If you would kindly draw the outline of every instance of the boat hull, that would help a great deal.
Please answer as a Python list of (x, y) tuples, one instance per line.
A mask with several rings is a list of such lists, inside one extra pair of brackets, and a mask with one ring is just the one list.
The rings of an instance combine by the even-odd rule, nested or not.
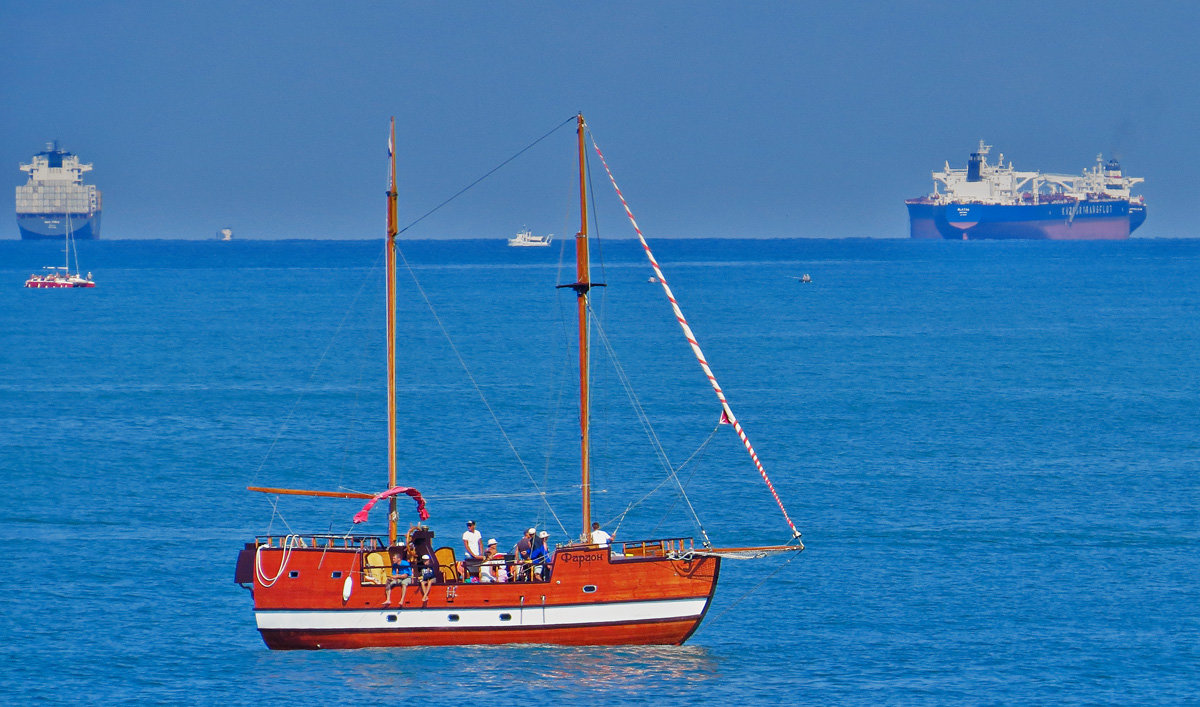
[[(17, 220), (22, 240), (63, 240), (66, 235), (68, 220), (66, 214), (18, 214)], [(98, 211), (92, 214), (70, 214), (71, 237), (77, 240), (97, 240), (100, 236), (100, 221), (101, 213)]]
[(916, 203), (909, 202), (908, 206), (910, 221), (910, 237), (914, 239), (942, 239), (943, 235), (938, 229), (935, 219), (934, 208), (932, 204)]
[(1068, 240), (1125, 240), (1146, 218), (1145, 206), (1121, 199), (1112, 200), (1056, 202), (1045, 204), (1022, 204), (932, 203), (922, 200), (911, 200), (907, 203), (910, 220), (910, 237), (915, 238), (939, 238), (959, 240), (993, 239)]
[[(702, 614), (685, 618), (634, 621), (626, 619), (610, 622), (575, 622), (557, 625), (552, 622), (562, 619), (547, 618), (548, 624), (505, 627), (466, 627), (449, 625), (450, 617), (471, 611), (456, 607), (446, 607), (438, 609), (411, 609), (363, 612), (361, 616), (335, 615), (294, 615), (290, 617), (258, 614), (259, 630), (265, 644), (275, 650), (352, 649), (374, 647), (403, 647), (449, 645), (487, 645), (525, 643), (569, 645), (680, 645), (696, 630)], [(271, 628), (287, 620), (319, 622), (330, 619), (348, 623), (377, 624), (388, 621), (389, 617), (409, 619), (408, 623), (393, 627), (365, 625), (359, 628)], [(632, 608), (613, 604), (579, 607), (581, 611), (594, 612), (601, 609), (622, 610)], [(539, 605), (536, 609), (524, 609), (528, 619), (541, 620), (542, 609)], [(489, 614), (520, 612), (520, 608), (498, 607), (488, 610)]]
[(548, 581), (493, 583), (438, 582), (424, 601), (418, 584), (392, 590), (392, 603), (385, 605), (385, 588), (371, 562), (372, 553), (354, 549), (255, 547), (250, 545), (240, 555), (237, 580), (252, 586), (257, 626), (266, 645), (273, 649), (343, 649), (373, 647), (539, 643), (570, 645), (621, 645), (682, 644), (696, 630), (710, 605), (719, 572), (720, 558), (703, 556), (614, 556), (608, 549), (582, 546), (557, 550)]
[(86, 288), (95, 288), (95, 283), (91, 281), (57, 281), (35, 280), (31, 279), (25, 283), (25, 288), (42, 289)]

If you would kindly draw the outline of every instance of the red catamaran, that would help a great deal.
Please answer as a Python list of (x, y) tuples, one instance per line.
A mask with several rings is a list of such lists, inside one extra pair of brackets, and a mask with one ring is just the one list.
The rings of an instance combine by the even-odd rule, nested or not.
[[(717, 549), (704, 538), (698, 547), (691, 537), (612, 542), (611, 547), (587, 543), (591, 532), (589, 461), (589, 292), (594, 285), (590, 279), (584, 119), (580, 114), (577, 120), (581, 226), (576, 238), (576, 282), (564, 286), (576, 291), (578, 313), (583, 541), (558, 547), (552, 556), (548, 581), (472, 583), (462, 576), (452, 548), (432, 549), (432, 533), (421, 525), (404, 536), (398, 533), (397, 495), (413, 496), (422, 519), (428, 518), (422, 496), (414, 489), (396, 486), (395, 291), (397, 216), (393, 118), (389, 143), (390, 172), (386, 258), (387, 298), (388, 490), (378, 495), (250, 487), (264, 493), (371, 499), (355, 520), (365, 519), (366, 510), (378, 500), (389, 500), (388, 536), (326, 534), (261, 536), (245, 546), (238, 558), (234, 580), (251, 590), (258, 629), (271, 649), (304, 649), (516, 643), (597, 644), (682, 644), (697, 629), (712, 600), (723, 557), (759, 556), (768, 552), (794, 552), (804, 549), (797, 532), (714, 377), (627, 205), (625, 210), (691, 346), (721, 403), (721, 421), (732, 424), (791, 527), (791, 541), (779, 546)], [(415, 584), (402, 591), (402, 603), (384, 605), (393, 566), (389, 550), (402, 541), (429, 557), (437, 578), (426, 599)]]

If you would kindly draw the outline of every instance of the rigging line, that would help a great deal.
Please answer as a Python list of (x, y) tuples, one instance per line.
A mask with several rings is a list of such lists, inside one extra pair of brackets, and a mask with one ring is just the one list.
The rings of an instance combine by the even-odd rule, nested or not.
[[(704, 450), (715, 436), (720, 427), (720, 423), (718, 423), (706, 439), (692, 454), (687, 460), (676, 469), (676, 475), (680, 472), (699, 454)], [(677, 504), (679, 499), (678, 498), (661, 514), (659, 522), (652, 528), (652, 533), (656, 531), (667, 518)], [(685, 489), (690, 483), (699, 469), (699, 465), (694, 465), (687, 479), (681, 483)]]
[(649, 418), (640, 402), (624, 369), (620, 363), (604, 328), (597, 321), (596, 328), (598, 332), (620, 381), (628, 396), (638, 419), (656, 451), (662, 464), (668, 473), (669, 479), (674, 480), (679, 491), (691, 514), (705, 545), (710, 546), (709, 540), (699, 517), (675, 471), (660, 440), (649, 421)]
[(468, 185), (432, 209), (397, 231), (397, 236), (405, 232), (420, 222), (486, 179), (512, 161), (566, 125), (577, 120), (577, 116), (572, 116), (555, 127)]
[(272, 517), (268, 527), (267, 535), (271, 535), (271, 528), (273, 528), (274, 518), (277, 516), (286, 528), (289, 534), (294, 533), (294, 532), (290, 525), (278, 510), (277, 507), (280, 500), (280, 496), (276, 495), (271, 503), (272, 507)]
[[(364, 277), (357, 292), (344, 313), (337, 327), (329, 339), (323, 352), (310, 373), (307, 383), (311, 384), (321, 366), (346, 323), (351, 313), (355, 310), (357, 303), (368, 284), (371, 278)], [(266, 464), (286, 428), (304, 397), (303, 390), (296, 398), (271, 442), (266, 453), (252, 476), (251, 485), (256, 485), (258, 476)], [(380, 261), (384, 258), (386, 247), (381, 249), (375, 261), (368, 271), (368, 275), (377, 271)]]
[(757, 584), (742, 595), (715, 617), (709, 621), (710, 625), (718, 621), (745, 599), (760, 588), (763, 584), (770, 580), (774, 575), (778, 573), (799, 556), (800, 552), (794, 552), (792, 556), (764, 578)]
[(702, 351), (695, 336), (683, 315), (682, 311), (629, 206), (615, 180), (614, 176), (596, 142), (593, 134), (589, 131), (593, 147), (600, 158), (605, 170), (644, 251), (674, 312), (677, 320), (698, 362), (709, 381), (722, 407), (724, 418), (734, 429), (777, 504), (785, 520), (792, 531), (793, 538), (799, 539), (801, 534), (790, 517), (747, 435), (733, 412)]
[(400, 244), (396, 241), (396, 250), (422, 298), (458, 361), (499, 431), (535, 490), (542, 496), (542, 500), (565, 534), (565, 529), (554, 510), (545, 500), (545, 496), (506, 431), (504, 427), (472, 373), (441, 319), (428, 295), (420, 282), (414, 269), (405, 256)]
[(673, 472), (673, 467), (665, 450), (648, 420), (648, 416), (636, 395), (631, 382), (619, 360), (605, 329), (589, 302), (589, 309), (593, 315), (593, 323), (609, 356), (611, 363), (637, 417), (653, 446), (661, 464), (669, 473)]
[[(603, 240), (600, 235), (599, 216), (595, 207), (595, 191), (590, 168), (591, 163), (585, 154), (585, 172), (587, 179), (589, 198), (593, 208), (588, 211), (593, 227), (594, 238), (589, 235), (589, 242), (594, 240), (596, 247), (596, 259), (599, 263), (602, 278), (606, 281), (607, 277), (606, 268), (606, 262), (603, 253)], [(602, 308), (606, 301), (606, 297), (602, 295)]]
[[(647, 493), (640, 498), (630, 504), (625, 511), (620, 514), (619, 518), (623, 518), (626, 515), (635, 507), (645, 502), (671, 480), (669, 474), (657, 485)], [(708, 438), (701, 445), (676, 471), (676, 474), (683, 469), (713, 438), (720, 427), (719, 423), (710, 434)], [(691, 476), (689, 476), (688, 483), (690, 483)]]
[[(549, 441), (545, 455), (545, 465), (544, 474), (548, 477), (551, 466), (557, 431), (557, 424), (562, 407), (562, 401), (566, 384), (566, 377), (558, 374), (565, 369), (567, 364), (563, 365), (556, 367), (555, 376), (557, 380), (555, 387), (554, 402), (550, 419)], [(561, 298), (556, 298), (559, 304), (558, 311), (563, 344), (559, 348), (565, 362), (570, 360), (569, 348), (566, 344), (568, 337), (566, 333), (566, 321)], [(565, 241), (560, 241), (560, 250), (555, 282), (561, 282), (561, 275), (564, 267), (565, 247)]]

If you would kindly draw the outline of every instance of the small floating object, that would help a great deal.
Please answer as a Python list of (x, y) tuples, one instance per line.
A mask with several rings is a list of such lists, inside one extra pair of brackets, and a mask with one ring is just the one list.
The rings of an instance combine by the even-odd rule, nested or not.
[(795, 279), (802, 283), (811, 283), (811, 276), (807, 273), (805, 273), (801, 276), (791, 276), (790, 275), (791, 279)]
[(649, 283), (658, 283), (659, 281), (660, 280), (656, 277), (652, 276), (646, 281)]

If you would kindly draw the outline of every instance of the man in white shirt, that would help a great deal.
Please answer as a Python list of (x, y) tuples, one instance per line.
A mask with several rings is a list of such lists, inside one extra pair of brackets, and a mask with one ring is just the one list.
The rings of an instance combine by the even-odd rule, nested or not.
[(480, 564), (483, 560), (482, 535), (476, 528), (475, 521), (471, 520), (467, 522), (467, 530), (463, 533), (462, 538), (465, 550), (464, 569), (466, 573), (477, 580), (479, 579), (479, 570)]
[(606, 532), (600, 529), (600, 525), (597, 521), (592, 523), (591, 540), (592, 544), (598, 545), (602, 547), (608, 547), (612, 539), (612, 536)]

